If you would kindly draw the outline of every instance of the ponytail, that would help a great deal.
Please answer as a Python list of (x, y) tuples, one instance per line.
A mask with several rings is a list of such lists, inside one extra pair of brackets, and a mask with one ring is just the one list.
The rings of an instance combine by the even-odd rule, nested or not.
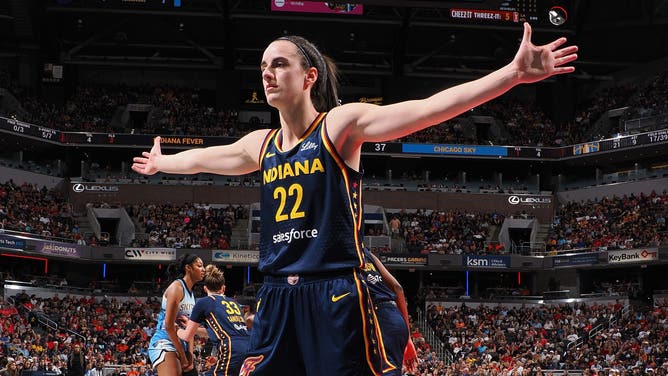
[(225, 284), (225, 280), (223, 271), (219, 270), (218, 267), (212, 264), (206, 265), (206, 271), (204, 279), (204, 283), (209, 291), (219, 291)]

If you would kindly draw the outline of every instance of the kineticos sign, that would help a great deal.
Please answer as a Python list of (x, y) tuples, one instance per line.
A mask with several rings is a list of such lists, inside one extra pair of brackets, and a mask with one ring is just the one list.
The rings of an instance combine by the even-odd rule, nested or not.
[(508, 202), (512, 205), (528, 205), (547, 204), (551, 204), (553, 198), (542, 196), (524, 196), (512, 195), (508, 197)]
[(239, 251), (217, 250), (212, 250), (212, 261), (216, 262), (231, 263), (254, 264), (259, 263), (259, 251), (254, 251), (250, 250), (246, 251)]
[(72, 189), (75, 193), (92, 192), (118, 192), (120, 187), (113, 185), (101, 185), (89, 184), (77, 183), (72, 185)]

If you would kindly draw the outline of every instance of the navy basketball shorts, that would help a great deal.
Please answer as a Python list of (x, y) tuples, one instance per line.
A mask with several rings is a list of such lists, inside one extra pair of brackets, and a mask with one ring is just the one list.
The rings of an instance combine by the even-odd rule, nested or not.
[(218, 345), (212, 353), (211, 355), (216, 356), (217, 362), (208, 370), (203, 374), (206, 376), (238, 376), (242, 365), (245, 359), (248, 347), (249, 339), (246, 335), (245, 337), (232, 337), (222, 346)]
[(382, 374), (385, 376), (401, 376), (405, 348), (408, 341), (409, 333), (407, 324), (394, 301), (383, 301), (374, 305), (377, 318), (380, 328), (382, 341), (380, 352), (386, 356), (383, 363), (385, 367)]
[(332, 376), (364, 376), (381, 374), (371, 369), (379, 369), (379, 363), (374, 356), (378, 356), (379, 341), (376, 337), (380, 332), (365, 282), (356, 269), (342, 274), (323, 276), (318, 275), (310, 276), (265, 277), (264, 285), (258, 292), (257, 310), (251, 332), (249, 351), (240, 373), (241, 376), (287, 375)]

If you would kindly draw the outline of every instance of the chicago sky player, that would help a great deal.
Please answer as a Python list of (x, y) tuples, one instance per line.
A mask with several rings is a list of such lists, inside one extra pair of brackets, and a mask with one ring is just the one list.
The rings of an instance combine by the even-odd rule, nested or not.
[(148, 351), (152, 366), (160, 376), (177, 376), (193, 370), (192, 354), (185, 352), (189, 351), (186, 344), (177, 337), (177, 319), (189, 316), (195, 304), (195, 299), (192, 289), (194, 284), (202, 280), (205, 272), (202, 260), (195, 255), (185, 254), (175, 264), (170, 265), (170, 269), (176, 268), (178, 273), (183, 277), (173, 281), (164, 292), (155, 332), (150, 341)]

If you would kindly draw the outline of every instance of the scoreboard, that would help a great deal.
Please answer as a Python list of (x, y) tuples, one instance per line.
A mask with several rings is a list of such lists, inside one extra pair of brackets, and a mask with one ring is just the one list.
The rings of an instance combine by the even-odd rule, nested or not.
[(574, 14), (571, 10), (573, 0), (509, 0), (505, 1), (499, 0), (473, 1), (448, 2), (450, 6), (449, 11), (449, 18), (454, 22), (462, 22), (480, 25), (488, 23), (500, 25), (527, 22), (535, 25), (565, 28), (571, 28), (575, 26)]
[[(461, 23), (481, 26), (486, 25), (494, 25), (498, 26), (518, 24), (524, 22), (528, 22), (535, 26), (544, 26), (554, 29), (575, 29), (575, 0), (463, 0), (461, 1), (406, 1), (407, 6), (447, 9), (447, 19), (453, 23)], [(360, 3), (382, 5), (382, 1), (360, 1)]]

